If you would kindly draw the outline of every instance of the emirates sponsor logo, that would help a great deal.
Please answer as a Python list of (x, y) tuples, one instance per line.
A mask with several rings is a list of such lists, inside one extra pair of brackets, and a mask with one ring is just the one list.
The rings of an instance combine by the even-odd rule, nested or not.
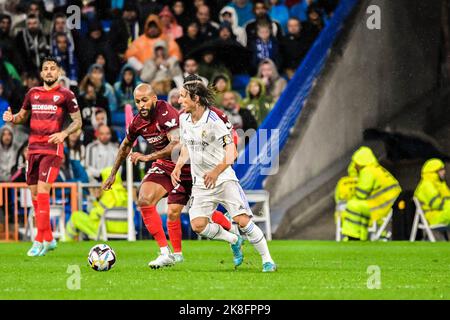
[(41, 105), (33, 104), (32, 106), (32, 110), (35, 111), (52, 111), (56, 112), (57, 110), (57, 106), (55, 105)]

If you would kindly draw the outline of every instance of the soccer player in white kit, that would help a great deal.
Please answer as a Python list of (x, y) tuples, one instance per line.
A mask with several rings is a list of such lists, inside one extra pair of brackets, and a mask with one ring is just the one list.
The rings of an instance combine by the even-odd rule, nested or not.
[(233, 250), (235, 267), (239, 266), (243, 261), (242, 244), (243, 240), (241, 236), (227, 231), (211, 220), (211, 215), (220, 203), (222, 204), (261, 256), (263, 264), (263, 272), (271, 272), (276, 271), (276, 265), (271, 257), (265, 237), (262, 231), (251, 219), (252, 213), (245, 195), (231, 166), (235, 161), (237, 154), (230, 132), (214, 111), (208, 108), (212, 99), (212, 93), (196, 75), (188, 76), (180, 92), (179, 103), (183, 106), (185, 113), (180, 115), (181, 142), (182, 146), (181, 153), (175, 168), (171, 174), (172, 182), (175, 186), (180, 183), (181, 168), (190, 158), (191, 172), (193, 183), (189, 213), (192, 229), (200, 235), (210, 239), (222, 240), (228, 242)]

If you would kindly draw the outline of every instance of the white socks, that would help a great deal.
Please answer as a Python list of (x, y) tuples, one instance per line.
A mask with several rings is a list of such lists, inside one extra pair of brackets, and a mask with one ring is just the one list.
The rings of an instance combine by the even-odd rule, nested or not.
[(242, 232), (246, 235), (249, 241), (254, 247), (261, 256), (264, 263), (269, 262), (273, 263), (268, 247), (267, 242), (263, 233), (261, 229), (252, 221), (250, 221), (245, 228), (240, 228)]
[(162, 255), (169, 255), (170, 253), (170, 248), (167, 246), (163, 247), (160, 247), (160, 251)]
[(219, 225), (215, 223), (208, 223), (205, 228), (200, 234), (199, 232), (200, 235), (210, 239), (219, 240), (223, 240), (231, 244), (237, 243), (236, 242), (238, 238), (237, 235), (234, 234), (225, 230)]

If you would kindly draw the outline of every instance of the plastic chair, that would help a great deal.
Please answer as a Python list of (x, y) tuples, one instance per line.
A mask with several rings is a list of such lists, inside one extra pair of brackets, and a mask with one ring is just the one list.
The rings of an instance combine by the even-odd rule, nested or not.
[(128, 222), (128, 213), (127, 208), (123, 207), (117, 207), (113, 208), (105, 209), (104, 213), (101, 218), (97, 236), (96, 240), (100, 240), (106, 241), (109, 239), (128, 239), (128, 233), (108, 233), (106, 226), (107, 221), (117, 221)]
[[(53, 235), (55, 239), (59, 239), (61, 241), (65, 241), (65, 211), (63, 206), (50, 206), (50, 220), (56, 219), (56, 226), (54, 232), (53, 230)], [(28, 219), (28, 224), (26, 232), (27, 235), (29, 233), (31, 241), (34, 241), (37, 231), (34, 225), (34, 217), (35, 215), (33, 207), (29, 212)]]
[(430, 226), (426, 218), (421, 205), (420, 201), (415, 197), (413, 198), (416, 208), (416, 210), (412, 228), (410, 236), (410, 242), (415, 242), (418, 229), (425, 230), (425, 236), (432, 242), (437, 242), (432, 230), (440, 232), (444, 234), (444, 238), (448, 241), (448, 237), (447, 232), (449, 228), (447, 225), (440, 225), (442, 224)]

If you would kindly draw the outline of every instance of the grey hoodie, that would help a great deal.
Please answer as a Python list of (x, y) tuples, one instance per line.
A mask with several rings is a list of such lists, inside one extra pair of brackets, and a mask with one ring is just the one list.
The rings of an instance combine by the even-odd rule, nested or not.
[[(11, 176), (11, 171), (16, 163), (17, 156), (18, 150), (17, 146), (14, 145), (14, 130), (9, 124), (5, 124), (0, 130), (0, 182), (6, 182), (10, 180)], [(1, 143), (1, 139), (5, 131), (9, 131), (12, 135), (12, 140), (10, 146), (5, 146)]]

